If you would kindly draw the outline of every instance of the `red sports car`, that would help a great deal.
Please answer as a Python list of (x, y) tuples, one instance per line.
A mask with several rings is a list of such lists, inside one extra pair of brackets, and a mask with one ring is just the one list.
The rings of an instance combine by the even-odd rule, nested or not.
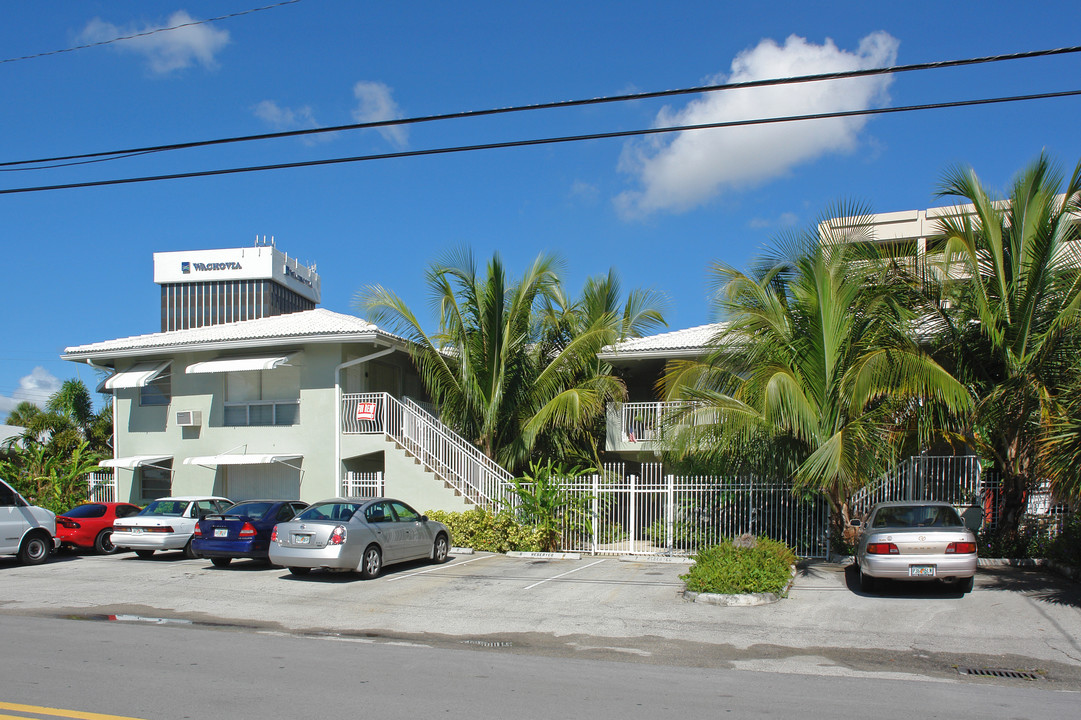
[(93, 548), (98, 554), (112, 554), (117, 549), (111, 541), (114, 519), (131, 516), (141, 511), (141, 507), (130, 503), (116, 502), (98, 503), (94, 502), (80, 505), (56, 517), (56, 536), (65, 547)]

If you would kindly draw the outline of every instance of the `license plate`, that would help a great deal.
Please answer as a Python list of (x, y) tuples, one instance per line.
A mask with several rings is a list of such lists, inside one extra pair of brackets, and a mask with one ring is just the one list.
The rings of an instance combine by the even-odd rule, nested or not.
[(131, 531), (134, 534), (139, 534), (143, 532), (144, 531), (140, 528), (132, 528)]
[(294, 535), (293, 542), (298, 545), (305, 544), (310, 544), (311, 535)]
[(909, 565), (909, 573), (911, 577), (935, 577), (936, 573), (936, 566), (932, 565)]
[(214, 528), (214, 537), (219, 538), (228, 537), (228, 528)]

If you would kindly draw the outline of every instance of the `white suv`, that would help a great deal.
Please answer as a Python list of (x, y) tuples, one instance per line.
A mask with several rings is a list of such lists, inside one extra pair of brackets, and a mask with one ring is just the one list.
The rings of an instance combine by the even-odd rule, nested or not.
[(198, 520), (208, 514), (221, 513), (234, 503), (226, 498), (215, 496), (184, 496), (162, 498), (152, 501), (138, 514), (115, 520), (111, 538), (114, 545), (121, 549), (132, 549), (141, 558), (151, 557), (156, 550), (182, 549), (187, 558), (197, 557), (191, 548), (191, 540)]
[(0, 555), (16, 555), (21, 562), (28, 565), (36, 565), (44, 562), (49, 558), (50, 552), (58, 546), (55, 534), (55, 514), (46, 509), (31, 505), (5, 481), (0, 480)]

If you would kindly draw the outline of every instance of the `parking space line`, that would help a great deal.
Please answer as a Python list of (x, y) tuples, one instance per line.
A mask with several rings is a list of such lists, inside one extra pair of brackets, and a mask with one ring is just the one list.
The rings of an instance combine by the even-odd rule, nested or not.
[[(67, 710), (55, 708), (5, 702), (0, 702), (0, 709), (16, 711), (22, 713), (28, 713), (66, 718), (77, 720), (139, 720), (130, 717), (73, 710)], [(9, 718), (13, 720), (34, 720), (23, 715), (15, 716), (0, 714), (0, 718)]]
[(566, 572), (538, 582), (528, 586), (523, 590), (528, 590), (545, 583), (585, 569), (593, 566), (605, 561), (606, 560), (602, 559), (589, 564)]
[(478, 557), (465, 561), (452, 563), (451, 565), (439, 565), (426, 570), (385, 579), (388, 582), (393, 582), (397, 580), (404, 579), (420, 575), (426, 574), (431, 572), (449, 567), (456, 567), (474, 562), (480, 560), (487, 559), (495, 555), (487, 555)]

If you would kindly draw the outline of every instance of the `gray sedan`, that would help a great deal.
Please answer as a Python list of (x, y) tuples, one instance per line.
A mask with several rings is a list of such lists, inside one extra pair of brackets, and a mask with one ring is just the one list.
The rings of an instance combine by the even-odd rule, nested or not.
[(335, 498), (315, 503), (290, 521), (277, 524), (272, 534), (269, 555), (270, 563), (286, 567), (293, 575), (304, 575), (314, 568), (359, 572), (364, 579), (378, 577), (384, 565), (427, 558), (436, 563), (446, 562), (450, 546), (450, 533), (446, 526), (420, 514), (404, 502), (388, 498), (365, 499), (357, 498)]
[(977, 564), (977, 544), (973, 532), (966, 527), (953, 506), (943, 502), (919, 502), (903, 501), (879, 503), (870, 510), (866, 524), (854, 519), (851, 524), (860, 529), (856, 559), (858, 566), (861, 590), (871, 593), (880, 579), (911, 581), (953, 580), (963, 594), (972, 590)]

